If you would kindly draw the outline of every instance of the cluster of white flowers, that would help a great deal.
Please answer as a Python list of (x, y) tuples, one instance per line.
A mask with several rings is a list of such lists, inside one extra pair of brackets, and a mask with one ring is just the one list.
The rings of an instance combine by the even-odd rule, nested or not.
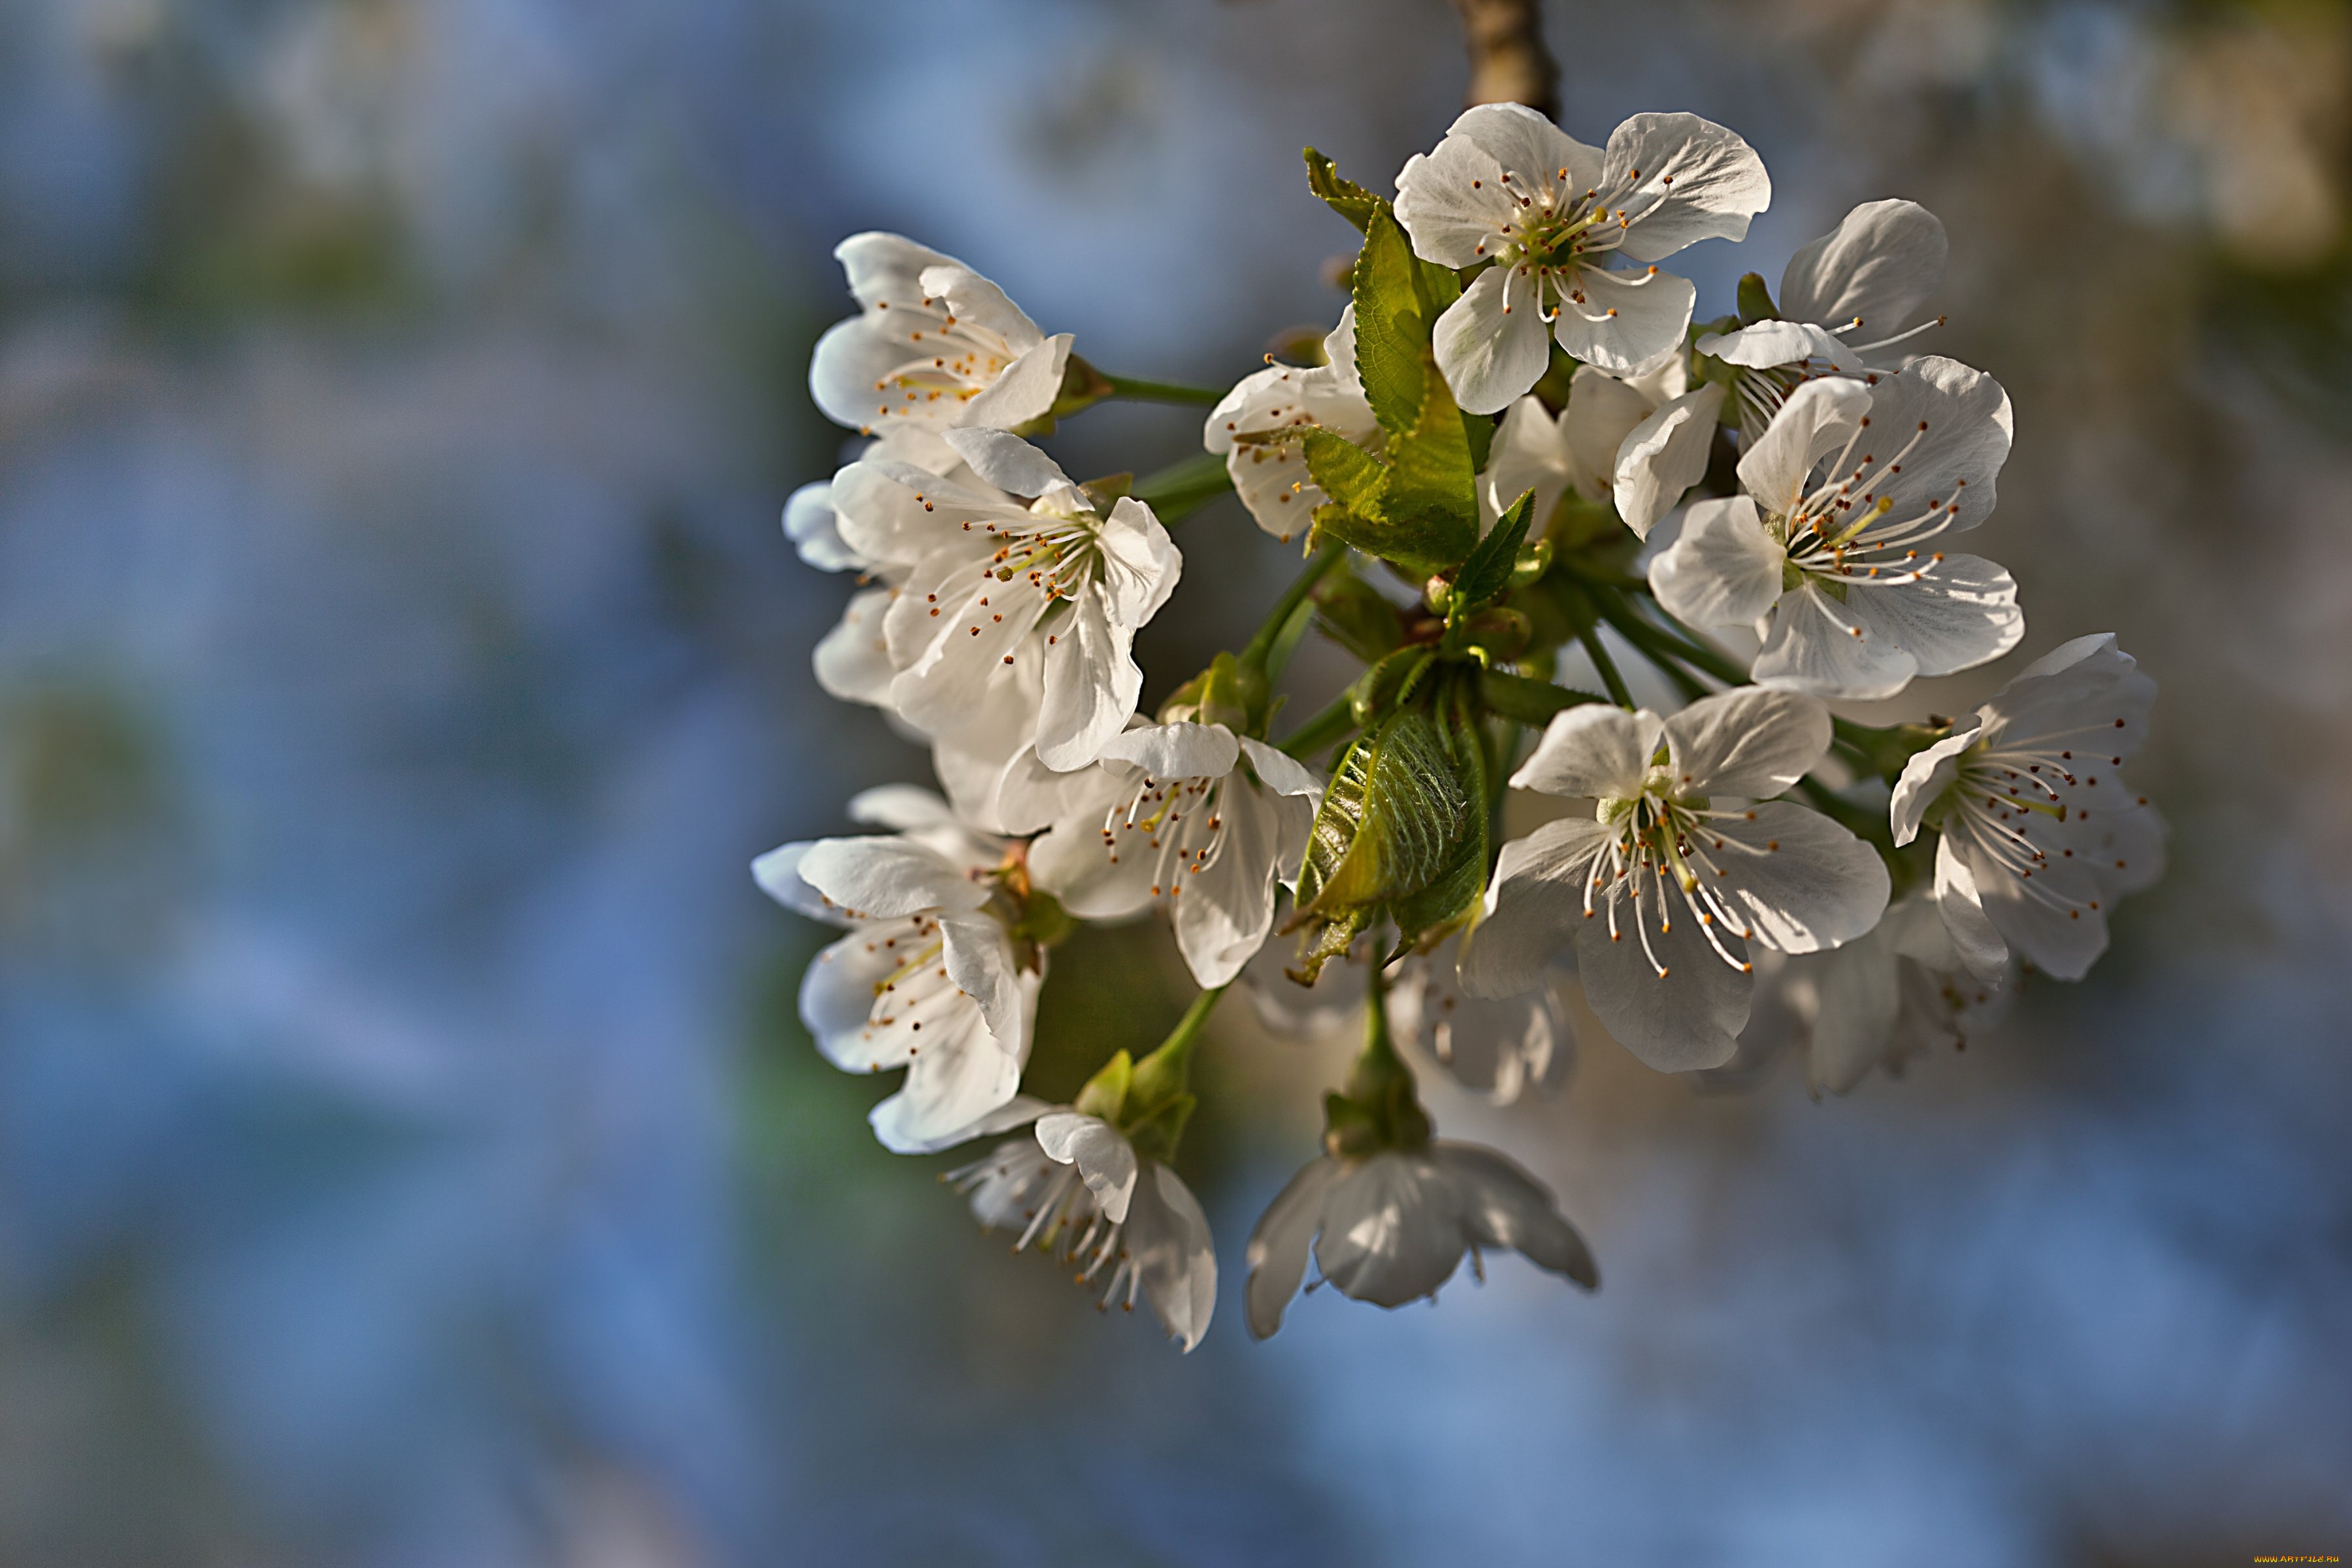
[[(845, 1070), (906, 1073), (871, 1118), (885, 1146), (913, 1154), (1015, 1131), (953, 1176), (982, 1222), (1056, 1253), (1123, 1305), (1141, 1298), (1188, 1351), (1209, 1327), (1217, 1268), (1207, 1220), (1172, 1163), (1193, 1101), (1188, 1068), (1212, 1006), (1236, 982), (1278, 1031), (1360, 1030), (1363, 1049), (1328, 1106), (1325, 1147), (1272, 1202), (1248, 1244), (1247, 1326), (1273, 1333), (1308, 1266), (1343, 1294), (1391, 1306), (1432, 1293), (1482, 1248), (1507, 1248), (1590, 1289), (1593, 1258), (1541, 1184), (1500, 1152), (1433, 1138), (1408, 1055), (1501, 1103), (1557, 1085), (1573, 1057), (1577, 997), (1612, 1038), (1661, 1072), (1717, 1068), (1738, 1050), (1761, 984), (1808, 1030), (1812, 1086), (1837, 1092), (1999, 1015), (2026, 966), (2076, 980), (2104, 949), (2112, 902), (2161, 870), (2163, 825), (2120, 772), (2145, 733), (2154, 685), (2106, 636), (2076, 638), (2033, 664), (1969, 720), (1868, 727), (1833, 717), (1829, 701), (1879, 699), (2010, 653), (2026, 632), (2009, 573), (1947, 546), (1990, 514), (2012, 417), (1998, 382), (1947, 357), (1901, 357), (1945, 267), (1943, 226), (1912, 202), (1870, 202), (1788, 261), (1778, 300), (1750, 273), (1730, 316), (1695, 323), (1696, 288), (1660, 266), (1698, 240), (1740, 240), (1771, 193), (1760, 159), (1736, 133), (1689, 114), (1637, 114), (1595, 149), (1523, 107), (1488, 104), (1467, 112), (1381, 197), (1308, 151), (1309, 187), (1364, 235), (1340, 319), (1308, 363), (1267, 363), (1221, 395), (1104, 375), (963, 263), (890, 234), (859, 234), (837, 249), (861, 312), (825, 333), (810, 371), (816, 403), (871, 442), (783, 514), (803, 559), (863, 584), (814, 655), (819, 684), (930, 745), (941, 792), (892, 785), (849, 804), (873, 835), (783, 845), (755, 863), (759, 884), (785, 906), (847, 931), (808, 967), (801, 1011), (822, 1052)], [(1157, 1052), (1112, 1058), (1068, 1106), (1021, 1092), (1049, 951), (1085, 921), (1121, 921), (1162, 907), (1201, 996)], [(1183, 563), (1167, 524), (1228, 487), (1268, 534), (1305, 542), (1307, 566), (1288, 586), (1216, 584), (1274, 604), (1259, 633), (1141, 714), (1136, 634), (1171, 604)], [(1076, 482), (1028, 438), (1114, 395), (1206, 405), (1202, 459), (1157, 476)], [(1282, 739), (1268, 735), (1286, 658), (1311, 626), (1364, 660), (1362, 679)], [(1507, 786), (1576, 803), (1522, 838), (1493, 843)], [(1601, 630), (1685, 697), (1674, 712), (1635, 708)], [(1556, 656), (1581, 645), (1606, 693), (1556, 684)], [(1737, 626), (1761, 643), (1744, 664), (1706, 634)]]

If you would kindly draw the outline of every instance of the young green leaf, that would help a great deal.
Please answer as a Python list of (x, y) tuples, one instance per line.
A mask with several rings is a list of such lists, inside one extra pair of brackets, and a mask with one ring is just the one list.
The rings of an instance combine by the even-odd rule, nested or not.
[(1310, 189), (1336, 212), (1360, 230), (1365, 229), (1371, 214), (1390, 205), (1368, 189), (1338, 175), (1334, 162), (1312, 147), (1304, 149)]
[[(1337, 507), (1371, 522), (1382, 519), (1389, 473), (1380, 461), (1339, 435), (1318, 427), (1307, 429), (1302, 442), (1310, 476)], [(1317, 508), (1318, 521), (1325, 508)]]
[(1454, 620), (1466, 620), (1507, 589), (1531, 521), (1533, 490), (1525, 491), (1469, 554), (1455, 579), (1452, 611)]
[(1414, 428), (1423, 404), (1424, 367), (1430, 359), (1430, 331), (1421, 295), (1418, 262), (1404, 230), (1384, 209), (1372, 214), (1354, 271), (1356, 364), (1368, 403), (1382, 426), (1395, 436)]
[(1377, 552), (1423, 575), (1451, 570), (1465, 558), (1478, 541), (1475, 476), (1464, 421), (1433, 363), (1425, 365), (1422, 413), (1414, 427), (1391, 440), (1390, 477), (1383, 512), (1395, 535), (1398, 548)]

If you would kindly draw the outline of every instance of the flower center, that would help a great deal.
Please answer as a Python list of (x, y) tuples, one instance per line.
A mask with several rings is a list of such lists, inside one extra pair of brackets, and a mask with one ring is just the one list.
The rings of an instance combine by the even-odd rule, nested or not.
[(875, 383), (875, 390), (885, 396), (877, 412), (884, 416), (911, 413), (914, 406), (938, 403), (944, 395), (961, 404), (990, 387), (1012, 362), (1011, 347), (999, 337), (962, 325), (936, 300), (925, 298), (919, 305), (900, 304), (897, 314), (882, 315), (890, 309), (884, 304), (877, 315), (893, 334), (900, 331), (910, 354), (909, 360)]
[(1672, 932), (1677, 904), (1696, 921), (1717, 955), (1732, 968), (1748, 973), (1753, 965), (1725, 947), (1718, 927), (1727, 928), (1745, 941), (1754, 934), (1717, 886), (1730, 876), (1730, 861), (1738, 856), (1778, 851), (1777, 840), (1762, 850), (1714, 831), (1706, 825), (1718, 819), (1756, 815), (1715, 810), (1706, 795), (1679, 792), (1663, 752), (1644, 778), (1641, 793), (1630, 797), (1601, 797), (1595, 819), (1616, 831), (1593, 859), (1584, 889), (1585, 917), (1605, 913), (1612, 942), (1622, 941), (1619, 903), (1630, 903), (1632, 925), (1655, 973), (1663, 981), (1670, 972), (1650, 940), (1652, 922), (1662, 937)]
[(1226, 778), (1203, 776), (1166, 782), (1146, 777), (1129, 800), (1109, 809), (1101, 831), (1110, 864), (1120, 864), (1123, 857), (1148, 856), (1152, 864), (1151, 896), (1173, 899), (1181, 895), (1185, 877), (1196, 876), (1216, 863), (1225, 841), (1224, 822), (1217, 808)]

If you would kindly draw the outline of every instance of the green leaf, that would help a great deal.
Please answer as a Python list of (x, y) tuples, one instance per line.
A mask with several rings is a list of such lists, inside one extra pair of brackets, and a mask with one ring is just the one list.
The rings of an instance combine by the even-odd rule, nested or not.
[(1368, 401), (1381, 425), (1393, 435), (1411, 431), (1418, 423), (1423, 406), (1432, 316), (1424, 313), (1421, 268), (1404, 232), (1391, 213), (1375, 211), (1366, 226), (1366, 238), (1354, 270), (1356, 366)]
[(1338, 175), (1333, 161), (1311, 147), (1304, 149), (1310, 189), (1359, 230), (1364, 230), (1372, 213), (1389, 205), (1370, 190)]
[(1508, 588), (1531, 521), (1533, 490), (1524, 491), (1467, 556), (1454, 580), (1453, 608), (1454, 620), (1466, 620)]
[(1551, 718), (1570, 706), (1609, 700), (1605, 697), (1557, 685), (1551, 682), (1491, 670), (1481, 672), (1478, 681), (1478, 695), (1486, 709), (1502, 717), (1536, 727), (1548, 725)]
[[(1330, 431), (1318, 427), (1307, 429), (1302, 445), (1311, 477), (1337, 507), (1371, 521), (1381, 521), (1388, 477), (1384, 465), (1353, 443)], [(1318, 521), (1326, 508), (1317, 508)]]
[(1487, 868), (1486, 757), (1468, 683), (1459, 683), (1441, 710), (1441, 736), (1454, 781), (1473, 804), (1464, 827), (1443, 866), (1419, 890), (1395, 902), (1391, 912), (1400, 932), (1400, 951), (1416, 942), (1426, 930), (1449, 924), (1466, 914), (1484, 889)]
[[(1307, 904), (1314, 912), (1326, 913), (1377, 905), (1415, 894), (1446, 873), (1458, 856), (1460, 842), (1483, 817), (1484, 804), (1463, 786), (1438, 723), (1425, 712), (1408, 709), (1384, 723), (1366, 748), (1359, 813), (1345, 850)], [(1318, 813), (1315, 847), (1327, 848), (1329, 837)]]
[(1465, 559), (1478, 542), (1475, 474), (1464, 421), (1433, 363), (1425, 365), (1422, 415), (1413, 428), (1393, 438), (1390, 445), (1391, 472), (1383, 512), (1395, 533), (1396, 548), (1375, 552), (1423, 575), (1452, 570)]

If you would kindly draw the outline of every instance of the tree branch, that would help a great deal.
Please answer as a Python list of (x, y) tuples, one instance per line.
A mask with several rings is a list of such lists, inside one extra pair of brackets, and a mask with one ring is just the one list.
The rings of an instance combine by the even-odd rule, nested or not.
[(1472, 75), (1465, 104), (1517, 101), (1557, 121), (1559, 110), (1558, 94), (1559, 68), (1542, 38), (1540, 0), (1454, 0), (1463, 22)]

